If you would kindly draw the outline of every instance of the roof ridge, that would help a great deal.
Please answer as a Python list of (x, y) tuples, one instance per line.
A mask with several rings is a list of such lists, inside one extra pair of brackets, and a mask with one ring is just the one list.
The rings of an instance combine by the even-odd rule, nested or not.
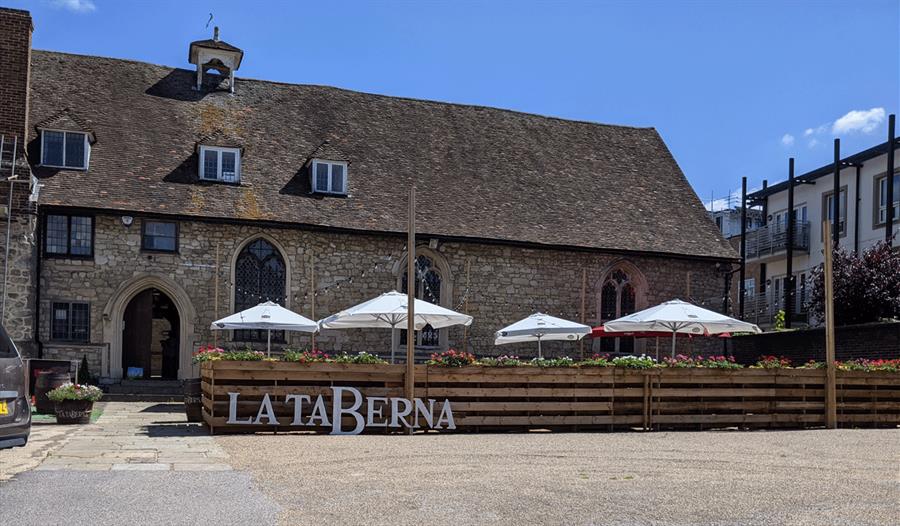
[[(585, 124), (602, 127), (637, 130), (642, 131), (657, 130), (652, 126), (639, 126), (620, 124), (613, 124), (581, 119), (576, 119), (480, 104), (456, 102), (377, 93), (321, 84), (292, 82), (236, 76), (236, 80), (274, 85), (321, 88), (387, 99), (409, 101), (420, 103), (466, 108), (483, 109), (564, 122)], [(65, 55), (118, 61), (142, 65), (147, 65), (173, 70), (192, 71), (186, 68), (179, 67), (132, 59), (49, 50), (33, 49), (40, 53)]]

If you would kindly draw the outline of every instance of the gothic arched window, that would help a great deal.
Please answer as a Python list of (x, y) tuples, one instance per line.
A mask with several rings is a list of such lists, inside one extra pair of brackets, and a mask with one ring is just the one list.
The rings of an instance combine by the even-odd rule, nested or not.
[[(284, 306), (286, 294), (286, 268), (284, 259), (278, 249), (265, 239), (259, 238), (246, 245), (238, 256), (235, 265), (235, 292), (234, 303), (236, 313), (267, 301), (271, 301)], [(237, 341), (266, 341), (267, 335), (265, 330), (236, 330), (233, 337)], [(284, 331), (272, 331), (272, 341), (284, 341)]]
[[(420, 255), (416, 258), (415, 271), (415, 287), (414, 294), (416, 298), (437, 305), (441, 305), (441, 297), (442, 277), (430, 256)], [(440, 331), (431, 327), (427, 325), (421, 330), (416, 333), (416, 346), (431, 347), (436, 347), (440, 345)], [(401, 292), (407, 293), (407, 273), (405, 269), (400, 278), (400, 284)], [(400, 334), (400, 345), (406, 345), (406, 330)]]
[[(618, 268), (610, 273), (604, 281), (601, 289), (600, 308), (600, 318), (603, 323), (636, 312), (636, 301), (635, 288), (626, 272)], [(601, 352), (609, 352), (630, 353), (634, 351), (634, 337), (620, 337), (618, 338), (602, 338), (601, 343)]]

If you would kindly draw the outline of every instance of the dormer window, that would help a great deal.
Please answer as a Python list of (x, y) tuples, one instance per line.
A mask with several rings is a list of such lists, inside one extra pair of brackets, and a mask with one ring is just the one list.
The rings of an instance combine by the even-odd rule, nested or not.
[(344, 195), (347, 193), (347, 162), (329, 161), (314, 159), (311, 165), (311, 184), (312, 188), (315, 193), (322, 193)]
[(201, 180), (226, 182), (231, 183), (236, 183), (240, 181), (240, 149), (236, 148), (217, 147), (209, 146), (200, 146), (199, 158), (200, 158), (199, 174)]
[(52, 130), (41, 130), (41, 165), (56, 168), (86, 170), (88, 165), (90, 146), (87, 133)]

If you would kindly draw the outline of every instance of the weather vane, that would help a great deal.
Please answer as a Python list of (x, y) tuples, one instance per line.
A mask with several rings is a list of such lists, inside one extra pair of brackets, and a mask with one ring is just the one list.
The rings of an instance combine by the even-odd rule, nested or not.
[(210, 23), (212, 22), (213, 18), (213, 13), (209, 13), (209, 18), (206, 24), (205, 28), (209, 29), (208, 28)]

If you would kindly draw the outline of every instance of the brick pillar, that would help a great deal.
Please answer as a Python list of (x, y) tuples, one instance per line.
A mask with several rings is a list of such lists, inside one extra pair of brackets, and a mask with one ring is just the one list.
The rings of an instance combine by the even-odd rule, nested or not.
[[(29, 11), (0, 8), (0, 70), (2, 74), (0, 85), (0, 131), (9, 148), (8, 141), (17, 140), (17, 156), (15, 168), (16, 182), (11, 184), (8, 180), (13, 171), (5, 164), (0, 171), (0, 253), (0, 292), (5, 299), (2, 323), (12, 338), (26, 355), (34, 355), (34, 294), (35, 290), (34, 269), (35, 254), (34, 237), (36, 204), (29, 201), (31, 190), (31, 174), (25, 159), (26, 142), (28, 138), (32, 21)], [(9, 233), (9, 260), (5, 261), (7, 232)], [(12, 206), (10, 207), (10, 192), (12, 192)]]

